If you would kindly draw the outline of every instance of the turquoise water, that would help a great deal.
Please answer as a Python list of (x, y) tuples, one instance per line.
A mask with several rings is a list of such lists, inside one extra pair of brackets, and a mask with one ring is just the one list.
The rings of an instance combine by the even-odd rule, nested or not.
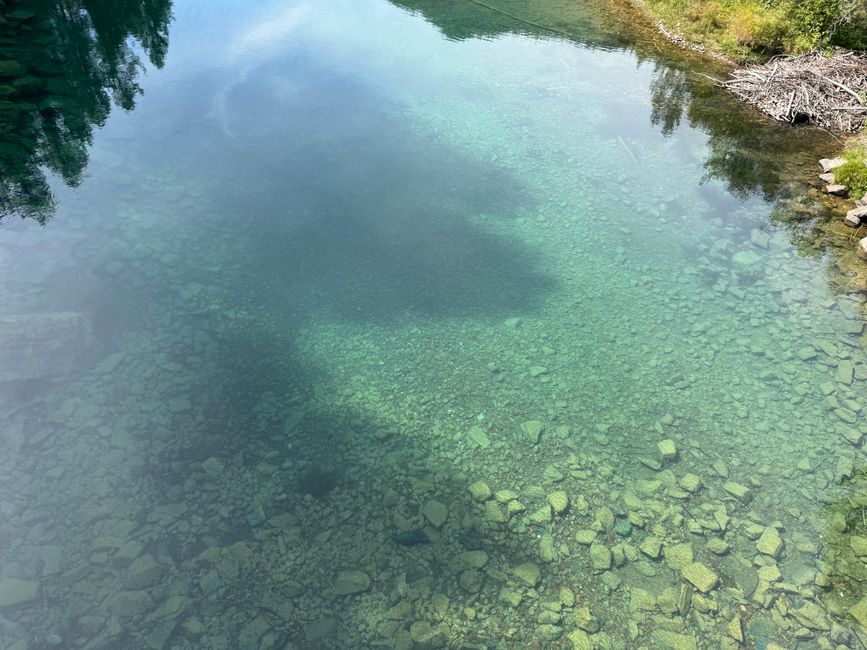
[[(495, 648), (859, 648), (867, 639), (864, 413), (863, 295), (835, 293), (837, 253), (814, 246), (813, 205), (799, 177), (834, 146), (827, 134), (772, 126), (717, 92), (707, 78), (722, 72), (679, 56), (608, 7), (562, 2), (507, 3), (346, 1), (202, 4), (134, 3), (107, 18), (92, 9), (93, 51), (124, 65), (95, 66), (96, 112), (46, 78), (78, 74), (80, 50), (65, 50), (67, 73), (44, 63), (43, 82), (11, 86), (16, 128), (5, 131), (0, 301), (0, 636), (2, 648)], [(12, 137), (49, 105), (73, 125), (60, 140)], [(14, 24), (31, 24), (54, 5), (43, 4)], [(53, 159), (43, 185), (34, 174)]]

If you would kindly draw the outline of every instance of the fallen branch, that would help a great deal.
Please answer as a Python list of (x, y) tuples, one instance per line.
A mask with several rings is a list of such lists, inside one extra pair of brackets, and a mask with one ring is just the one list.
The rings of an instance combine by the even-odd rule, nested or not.
[(729, 79), (720, 83), (732, 93), (780, 121), (793, 122), (806, 122), (838, 131), (859, 131), (867, 122), (867, 55), (851, 52), (837, 51), (831, 57), (815, 53), (798, 56), (776, 56), (766, 64), (739, 69), (732, 72)]

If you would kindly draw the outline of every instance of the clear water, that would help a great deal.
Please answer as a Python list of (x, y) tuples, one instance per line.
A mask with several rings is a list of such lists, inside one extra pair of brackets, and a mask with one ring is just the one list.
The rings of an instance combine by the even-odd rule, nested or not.
[[(35, 217), (0, 221), (0, 639), (3, 648), (746, 648), (864, 647), (865, 521), (863, 388), (867, 380), (860, 295), (834, 294), (834, 254), (813, 246), (799, 174), (835, 146), (826, 134), (770, 126), (719, 93), (704, 76), (720, 72), (688, 62), (609, 7), (570, 2), (127, 2), (126, 10), (91, 9), (93, 32), (80, 31), (61, 50), (67, 70), (42, 66), (47, 92), (83, 72), (80, 34), (114, 66), (67, 87), (66, 131), (41, 155), (26, 136), (36, 103), (9, 91), (21, 110), (3, 105), (3, 209)], [(36, 3), (15, 25), (54, 15), (54, 29), (66, 29), (51, 3)], [(670, 458), (658, 447), (673, 440), (678, 456)]]

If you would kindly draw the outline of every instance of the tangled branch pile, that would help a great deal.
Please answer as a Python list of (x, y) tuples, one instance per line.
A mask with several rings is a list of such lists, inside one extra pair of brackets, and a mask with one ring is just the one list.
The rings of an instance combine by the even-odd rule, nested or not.
[(735, 70), (722, 85), (739, 97), (780, 121), (795, 123), (811, 123), (836, 130), (850, 132), (859, 131), (867, 122), (867, 54), (839, 51), (830, 56), (813, 53), (797, 56), (777, 56), (764, 64)]

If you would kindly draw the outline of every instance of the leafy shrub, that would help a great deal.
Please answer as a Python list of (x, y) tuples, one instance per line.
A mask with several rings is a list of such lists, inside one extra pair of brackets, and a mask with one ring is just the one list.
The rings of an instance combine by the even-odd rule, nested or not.
[(859, 198), (867, 192), (867, 160), (867, 150), (861, 148), (857, 148), (847, 151), (844, 155), (846, 162), (840, 167), (833, 170), (835, 181), (849, 188), (850, 195)]

